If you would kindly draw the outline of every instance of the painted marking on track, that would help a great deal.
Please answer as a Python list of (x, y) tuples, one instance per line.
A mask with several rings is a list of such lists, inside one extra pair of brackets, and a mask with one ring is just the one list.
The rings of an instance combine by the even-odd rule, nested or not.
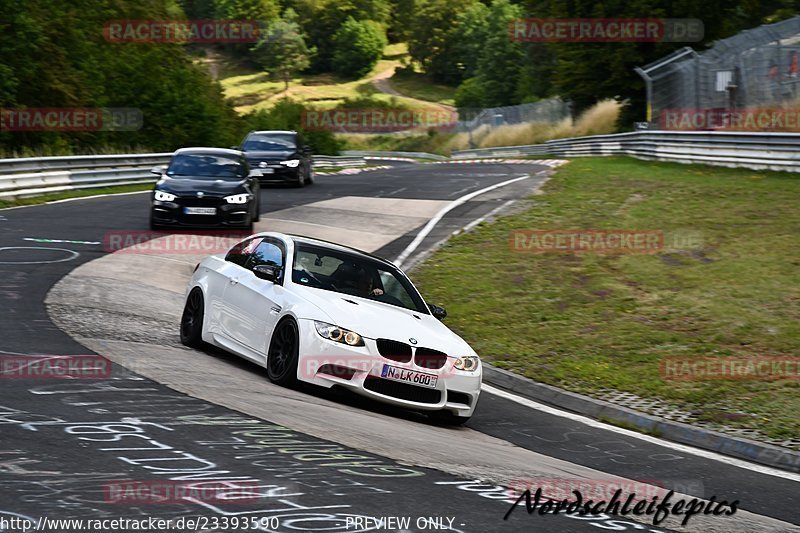
[(98, 245), (102, 242), (94, 241), (68, 240), (51, 239), (40, 238), (23, 238), (23, 240), (28, 241), (42, 243), (60, 243), (75, 244)]
[(66, 252), (70, 256), (62, 259), (38, 261), (0, 261), (0, 264), (46, 264), (64, 262), (72, 260), (80, 256), (79, 252), (63, 248), (39, 247), (0, 247), (0, 252), (7, 250), (54, 250)]
[(759, 473), (773, 476), (794, 481), (800, 481), (800, 474), (794, 473), (752, 463), (735, 458), (681, 444), (659, 439), (654, 437), (601, 422), (585, 416), (560, 410), (514, 394), (493, 387), (484, 383), (481, 387), (483, 391), (545, 413), (569, 419), (593, 427), (631, 437), (653, 444), (681, 452), (720, 462)]
[(394, 262), (395, 266), (400, 268), (404, 262), (419, 246), (440, 220), (451, 210), (480, 195), (490, 191), (531, 177), (530, 173), (525, 175), (502, 182), (473, 192), (463, 196), (455, 200), (440, 210), (420, 231), (415, 238), (401, 253)]

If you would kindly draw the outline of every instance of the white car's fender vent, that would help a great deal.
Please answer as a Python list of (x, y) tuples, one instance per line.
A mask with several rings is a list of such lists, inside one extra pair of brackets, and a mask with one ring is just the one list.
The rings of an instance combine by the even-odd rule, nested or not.
[(441, 391), (389, 380), (387, 380), (372, 376), (368, 376), (364, 382), (364, 388), (373, 392), (387, 396), (403, 400), (420, 403), (431, 404), (436, 404), (440, 402), (441, 398)]
[(410, 362), (412, 358), (412, 351), (411, 346), (402, 342), (386, 339), (377, 339), (376, 343), (379, 353), (386, 358), (397, 362), (406, 363)]
[(429, 369), (440, 369), (447, 363), (447, 356), (445, 353), (428, 348), (420, 347), (416, 349), (414, 360), (415, 364), (419, 367)]

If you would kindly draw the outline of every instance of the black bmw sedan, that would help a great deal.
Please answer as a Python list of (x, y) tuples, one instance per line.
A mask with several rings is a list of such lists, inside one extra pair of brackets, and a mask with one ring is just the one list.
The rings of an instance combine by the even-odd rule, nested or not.
[(304, 141), (300, 133), (293, 131), (276, 131), (251, 131), (244, 139), (240, 148), (245, 154), (250, 166), (255, 173), (261, 173), (260, 180), (263, 184), (270, 182), (291, 184), (297, 187), (301, 187), (313, 183), (312, 160), (311, 148)]
[(243, 153), (239, 151), (213, 148), (183, 148), (174, 153), (167, 168), (157, 167), (151, 171), (161, 176), (153, 191), (150, 225), (152, 229), (170, 225), (201, 227), (231, 227), (252, 229), (253, 222), (259, 221), (259, 180), (251, 172)]

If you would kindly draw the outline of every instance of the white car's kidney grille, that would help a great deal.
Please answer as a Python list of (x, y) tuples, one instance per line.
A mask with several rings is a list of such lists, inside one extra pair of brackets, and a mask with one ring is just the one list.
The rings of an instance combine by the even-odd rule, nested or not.
[(434, 404), (438, 403), (441, 399), (441, 391), (383, 379), (371, 376), (368, 376), (364, 382), (364, 388), (374, 392), (395, 398), (419, 403)]
[(440, 369), (447, 363), (447, 356), (445, 353), (428, 348), (420, 347), (415, 350), (414, 362), (418, 367), (429, 369)]
[(412, 350), (410, 345), (401, 342), (388, 339), (378, 339), (376, 341), (378, 350), (381, 356), (394, 361), (404, 363), (410, 362), (412, 358)]

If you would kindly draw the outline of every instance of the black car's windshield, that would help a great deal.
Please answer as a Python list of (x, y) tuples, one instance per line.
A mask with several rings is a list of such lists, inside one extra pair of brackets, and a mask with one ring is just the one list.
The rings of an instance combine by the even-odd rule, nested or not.
[(429, 314), (420, 295), (406, 278), (398, 270), (378, 261), (359, 255), (307, 244), (297, 243), (292, 273), (292, 281), (296, 284), (365, 298), (419, 312)]
[(294, 134), (286, 133), (271, 133), (269, 134), (254, 134), (247, 137), (242, 146), (242, 150), (247, 151), (283, 151), (296, 149), (296, 138)]
[(241, 161), (235, 158), (222, 155), (202, 154), (178, 154), (172, 158), (166, 173), (170, 178), (198, 178), (221, 179), (233, 179), (238, 180), (245, 177), (245, 168)]

